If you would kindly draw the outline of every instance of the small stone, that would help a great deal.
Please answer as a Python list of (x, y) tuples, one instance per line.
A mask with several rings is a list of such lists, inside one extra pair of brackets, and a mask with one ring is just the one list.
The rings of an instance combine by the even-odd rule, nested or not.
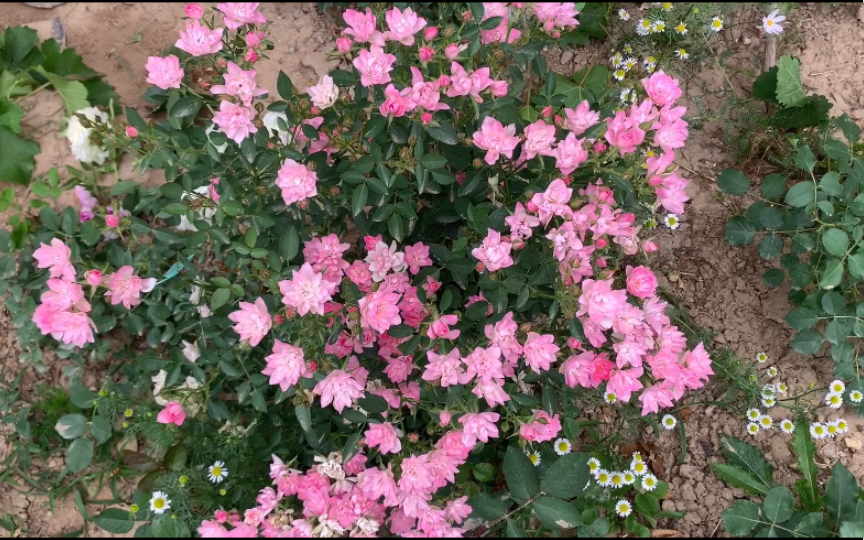
[(849, 449), (857, 451), (862, 449), (862, 442), (858, 438), (850, 437), (845, 437), (844, 441), (846, 445)]
[(573, 51), (569, 49), (567, 49), (562, 53), (561, 58), (561, 63), (565, 65), (569, 64), (572, 60), (574, 55)]
[(668, 512), (672, 512), (676, 511), (675, 503), (672, 501), (668, 499), (662, 501), (661, 508), (664, 511)]
[(695, 472), (695, 468), (690, 465), (681, 465), (679, 469), (679, 474), (684, 478), (690, 479), (694, 478)]
[(669, 273), (668, 278), (670, 282), (674, 283), (678, 282), (679, 278), (678, 274), (674, 273)]

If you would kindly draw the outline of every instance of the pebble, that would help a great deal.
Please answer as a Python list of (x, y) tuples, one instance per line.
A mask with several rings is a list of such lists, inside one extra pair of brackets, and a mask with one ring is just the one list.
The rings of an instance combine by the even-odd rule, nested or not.
[(695, 478), (696, 468), (690, 465), (681, 465), (679, 469), (679, 474), (684, 478), (690, 479)]
[(574, 54), (572, 50), (568, 49), (563, 52), (561, 56), (561, 63), (565, 65), (569, 64), (572, 60), (574, 56)]
[(862, 449), (862, 441), (857, 438), (849, 437), (845, 437), (844, 441), (846, 445), (849, 449), (857, 451)]

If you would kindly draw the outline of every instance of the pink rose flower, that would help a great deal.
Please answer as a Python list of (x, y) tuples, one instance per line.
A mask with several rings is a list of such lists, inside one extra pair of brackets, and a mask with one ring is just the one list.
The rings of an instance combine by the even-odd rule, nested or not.
[(44, 269), (49, 269), (49, 275), (53, 278), (61, 278), (67, 281), (75, 281), (76, 277), (76, 273), (74, 268), (70, 261), (71, 253), (71, 249), (64, 244), (61, 240), (55, 238), (51, 240), (50, 246), (40, 242), (40, 247), (33, 252), (33, 257), (37, 262), (37, 268)]
[(518, 40), (521, 36), (521, 32), (515, 28), (510, 28), (508, 36), (509, 16), (509, 11), (506, 3), (494, 2), (483, 2), (484, 12), (481, 22), (493, 17), (502, 17), (501, 22), (494, 28), (490, 30), (481, 30), (481, 42), (485, 44), (496, 42), (503, 42), (512, 43)]
[(308, 92), (313, 105), (323, 110), (332, 106), (338, 101), (339, 94), (339, 90), (333, 79), (329, 75), (325, 74), (322, 78), (318, 85), (309, 87)]
[(556, 355), (560, 348), (554, 344), (554, 336), (550, 334), (542, 335), (530, 331), (523, 346), (523, 352), (526, 362), (532, 369), (536, 373), (549, 370), (551, 366), (556, 360)]
[(276, 338), (272, 354), (265, 358), (268, 365), (262, 370), (262, 374), (270, 376), (270, 385), (279, 385), (282, 391), (287, 391), (292, 386), (298, 383), (301, 377), (309, 378), (314, 374), (308, 369), (302, 349), (280, 341)]
[(689, 123), (681, 120), (676, 120), (675, 122), (665, 125), (655, 124), (652, 127), (656, 129), (654, 136), (654, 143), (658, 146), (665, 152), (671, 152), (675, 149), (684, 147), (689, 133), (687, 128)]
[(93, 287), (98, 287), (102, 283), (103, 277), (102, 272), (96, 269), (85, 272), (84, 276), (87, 283)]
[(365, 14), (352, 9), (347, 9), (343, 14), (343, 19), (348, 27), (342, 33), (352, 36), (357, 43), (361, 43), (370, 42), (380, 47), (384, 47), (385, 41), (383, 34), (376, 30), (377, 19), (370, 9), (367, 6)]
[(590, 320), (606, 331), (612, 327), (613, 322), (628, 305), (626, 291), (612, 289), (612, 279), (596, 281), (592, 279), (587, 279), (582, 282), (583, 292), (579, 299), (580, 308), (576, 316), (581, 317), (587, 314)]
[(479, 131), (475, 132), (473, 140), (475, 146), (480, 149), (487, 151), (485, 158), (486, 163), (490, 165), (494, 165), (502, 154), (509, 159), (512, 159), (513, 151), (519, 142), (519, 137), (515, 135), (515, 124), (510, 124), (505, 128), (501, 122), (491, 116), (487, 116), (484, 120)]
[(445, 387), (458, 384), (459, 377), (464, 374), (462, 361), (459, 350), (455, 348), (446, 354), (438, 354), (430, 350), (426, 353), (429, 361), (422, 375), (423, 380), (431, 382), (439, 381), (440, 386)]
[(135, 306), (139, 304), (141, 300), (140, 295), (151, 291), (156, 286), (156, 278), (151, 278), (143, 279), (134, 275), (134, 270), (132, 266), (127, 265), (120, 268), (116, 273), (110, 274), (105, 278), (104, 283), (109, 290), (105, 292), (105, 297), (110, 298), (110, 304), (115, 305), (122, 303), (127, 309), (131, 309)]
[(422, 46), (418, 51), (418, 57), (421, 62), (428, 62), (434, 55), (434, 50), (427, 46)]
[(389, 29), (384, 34), (385, 39), (399, 42), (404, 45), (408, 46), (412, 46), (415, 41), (414, 35), (426, 26), (426, 20), (418, 16), (410, 7), (402, 11), (395, 7), (385, 13), (385, 18)]
[(202, 18), (204, 14), (204, 11), (203, 7), (196, 3), (190, 3), (185, 6), (184, 11), (185, 15), (193, 19), (198, 20)]
[(588, 159), (588, 152), (583, 148), (584, 139), (577, 139), (575, 134), (570, 132), (565, 139), (559, 142), (555, 150), (551, 154), (556, 160), (556, 165), (563, 175), (569, 175)]
[(106, 215), (105, 219), (107, 227), (111, 228), (115, 228), (119, 227), (120, 223), (120, 216), (111, 214), (113, 215)]
[(180, 32), (180, 39), (175, 43), (175, 47), (188, 53), (193, 56), (199, 56), (209, 54), (214, 54), (223, 48), (222, 40), (223, 28), (219, 28), (211, 30), (205, 26), (202, 26), (198, 20), (187, 20), (186, 25), (186, 30)]
[(336, 46), (339, 53), (346, 55), (350, 53), (352, 46), (352, 42), (349, 38), (341, 37), (336, 40)]
[(645, 138), (645, 133), (639, 126), (628, 119), (623, 111), (619, 111), (613, 118), (607, 118), (607, 123), (608, 127), (604, 136), (611, 146), (617, 147), (621, 154), (634, 153)]
[(383, 423), (381, 424), (371, 424), (365, 433), (366, 444), (371, 448), (377, 446), (382, 455), (390, 453), (395, 454), (399, 453), (402, 447), (398, 431), (391, 423)]
[(317, 174), (304, 165), (297, 162), (292, 159), (286, 159), (282, 164), (279, 170), (275, 184), (281, 189), (282, 198), (286, 205), (289, 205), (317, 196)]
[(299, 315), (303, 316), (310, 312), (319, 315), (324, 315), (324, 309), (325, 303), (330, 301), (338, 286), (338, 283), (327, 281), (321, 273), (315, 271), (308, 262), (303, 264), (299, 270), (292, 270), (292, 280), (283, 280), (278, 283), (280, 290), (283, 295), (282, 301), (285, 305), (296, 309)]
[(135, 138), (139, 135), (138, 129), (132, 126), (126, 126), (125, 130), (127, 137), (131, 138)]
[(447, 59), (452, 61), (456, 59), (461, 52), (467, 49), (467, 44), (461, 44), (453, 43), (446, 46), (444, 52)]
[(627, 281), (627, 290), (633, 295), (639, 298), (647, 298), (653, 296), (657, 287), (657, 281), (653, 272), (648, 268), (644, 266), (633, 267), (628, 265), (626, 269)]
[(452, 415), (449, 411), (445, 410), (439, 413), (439, 421), (440, 425), (445, 426), (449, 425), (451, 421), (452, 417)]
[(181, 426), (185, 420), (186, 415), (181, 404), (175, 401), (172, 401), (167, 403), (165, 407), (157, 416), (157, 422), (164, 424), (176, 424), (177, 426)]
[[(267, 90), (263, 88), (258, 88), (255, 80), (257, 73), (255, 70), (245, 71), (233, 62), (229, 61), (227, 65), (227, 72), (224, 76), (224, 85), (213, 85), (210, 90), (213, 95), (226, 95), (238, 97), (245, 107), (250, 107), (253, 99), (268, 94)], [(249, 116), (254, 119), (254, 112)]]
[(81, 286), (76, 283), (54, 278), (47, 280), (48, 291), (43, 292), (40, 298), (43, 304), (48, 306), (54, 312), (68, 311), (74, 306), (84, 313), (89, 312), (91, 308), (90, 304), (85, 300), (84, 292)]
[(431, 323), (427, 333), (427, 336), (431, 339), (441, 338), (442, 339), (452, 340), (457, 339), (461, 332), (458, 330), (452, 330), (448, 327), (454, 325), (459, 321), (457, 315), (451, 314), (449, 315), (443, 315)]
[(340, 413), (346, 408), (351, 407), (356, 400), (364, 396), (364, 385), (352, 375), (342, 370), (334, 370), (323, 379), (317, 383), (313, 390), (313, 394), (321, 396), (321, 407), (327, 407), (332, 403), (335, 410)]
[(614, 393), (617, 398), (623, 402), (629, 401), (632, 393), (643, 388), (643, 385), (639, 379), (643, 375), (644, 371), (642, 367), (620, 370), (618, 369), (612, 370), (607, 386), (607, 391)]
[(501, 234), (489, 228), (486, 236), (480, 246), (473, 249), (471, 253), (475, 258), (484, 263), (486, 270), (492, 272), (512, 266), (514, 262), (510, 254), (513, 245), (507, 240), (502, 240)]
[(669, 105), (682, 96), (682, 91), (679, 86), (678, 80), (666, 74), (663, 70), (654, 73), (650, 76), (642, 80), (642, 84), (651, 101), (659, 107)]
[(541, 224), (547, 225), (553, 216), (557, 216), (566, 217), (572, 214), (569, 204), (572, 197), (573, 189), (568, 187), (566, 183), (561, 179), (555, 179), (550, 183), (545, 192), (535, 194), (530, 201), (536, 206)]
[(406, 245), (404, 251), (404, 262), (407, 266), (410, 273), (415, 275), (419, 272), (421, 267), (427, 267), (432, 265), (432, 261), (429, 255), (429, 247), (421, 242), (419, 242), (412, 245)]
[(231, 30), (235, 30), (246, 24), (265, 24), (268, 20), (258, 11), (259, 3), (221, 3), (217, 4), (217, 9), (223, 13), (225, 25)]
[(525, 139), (519, 159), (520, 162), (532, 159), (538, 155), (552, 155), (552, 147), (556, 141), (556, 129), (554, 125), (550, 125), (541, 120), (539, 120), (527, 126), (524, 131)]
[(180, 65), (179, 60), (175, 55), (169, 55), (164, 58), (154, 56), (150, 56), (145, 66), (148, 72), (147, 83), (152, 84), (164, 90), (171, 88), (180, 88), (184, 72)]
[(377, 282), (384, 280), (386, 275), (391, 272), (401, 272), (406, 269), (405, 256), (403, 252), (397, 251), (397, 246), (395, 240), (389, 247), (382, 241), (378, 240), (375, 245), (374, 250), (369, 251), (365, 260), (369, 265), (369, 269), (372, 275), (373, 280)]
[(561, 430), (561, 422), (558, 414), (551, 416), (547, 412), (540, 410), (535, 411), (533, 421), (528, 424), (521, 424), (519, 432), (520, 436), (527, 441), (536, 442), (545, 442), (554, 439)]
[(266, 305), (262, 298), (257, 298), (255, 303), (239, 302), (239, 310), (228, 315), (229, 319), (237, 324), (233, 325), (233, 330), (240, 335), (241, 341), (247, 341), (252, 347), (257, 346), (269, 331), (272, 325), (272, 320)]
[(385, 101), (379, 106), (379, 111), (383, 117), (392, 116), (397, 118), (401, 117), (414, 108), (414, 103), (405, 97), (411, 92), (410, 88), (403, 89), (401, 92), (395, 88), (393, 84), (388, 84), (384, 93), (386, 97)]
[(253, 120), (255, 116), (255, 111), (250, 107), (243, 107), (227, 101), (221, 101), (219, 110), (213, 118), (213, 122), (219, 127), (219, 131), (223, 132), (228, 138), (239, 144), (251, 134), (257, 132), (258, 128), (254, 125)]
[(638, 399), (642, 405), (642, 415), (654, 414), (658, 413), (660, 408), (671, 407), (674, 403), (673, 397), (670, 391), (663, 385), (658, 383), (647, 388), (641, 393)]
[(437, 27), (427, 27), (424, 31), (423, 37), (425, 41), (430, 41), (435, 39), (438, 35), (439, 31)]
[(509, 90), (509, 86), (507, 81), (497, 80), (493, 81), (489, 88), (491, 94), (495, 97), (500, 98), (504, 97), (508, 94)]
[(496, 438), (500, 435), (496, 424), (500, 417), (499, 413), (487, 412), (485, 413), (471, 413), (465, 414), (459, 418), (458, 422), (463, 425), (462, 440), (466, 446), (474, 447), (477, 441), (487, 443), (490, 438)]
[(396, 56), (391, 54), (385, 53), (382, 47), (374, 44), (370, 46), (370, 50), (361, 49), (357, 57), (353, 60), (353, 64), (361, 74), (361, 84), (366, 87), (378, 84), (385, 84), (391, 81), (390, 73), (396, 60)]
[(358, 301), (361, 317), (360, 323), (362, 328), (372, 328), (380, 333), (384, 333), (392, 326), (399, 325), (402, 321), (399, 314), (399, 309), (397, 305), (400, 295), (392, 292), (388, 292), (376, 291), (365, 296)]
[(593, 126), (599, 122), (600, 118), (599, 112), (591, 111), (589, 101), (585, 100), (574, 109), (565, 108), (564, 111), (566, 116), (565, 127), (577, 136), (583, 133), (589, 128)]
[(561, 30), (574, 28), (580, 24), (576, 17), (579, 13), (575, 8), (575, 3), (544, 2), (531, 4), (531, 9), (546, 32), (551, 32), (556, 28)]

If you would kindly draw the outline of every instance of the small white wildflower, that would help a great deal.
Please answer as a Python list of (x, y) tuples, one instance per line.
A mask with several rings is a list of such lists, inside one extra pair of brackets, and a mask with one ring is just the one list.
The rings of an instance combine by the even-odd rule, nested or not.
[(661, 20), (657, 20), (659, 21), (654, 21), (651, 26), (651, 32), (654, 33), (661, 33), (665, 31), (665, 21)]
[(679, 59), (683, 60), (687, 60), (690, 56), (688, 52), (684, 48), (680, 48), (675, 50), (675, 54)]
[(614, 488), (618, 488), (624, 485), (624, 473), (616, 471), (610, 472), (610, 485)]
[(768, 34), (776, 35), (783, 32), (782, 22), (786, 20), (785, 16), (779, 14), (779, 9), (776, 9), (763, 18), (763, 30)]
[(680, 224), (678, 216), (674, 214), (667, 214), (664, 218), (664, 222), (666, 226), (673, 230), (678, 229)]
[(633, 69), (638, 66), (638, 62), (637, 58), (629, 57), (624, 60), (623, 67), (624, 71), (629, 71)]
[(646, 491), (653, 491), (657, 486), (658, 481), (656, 477), (652, 474), (647, 474), (641, 479), (642, 489)]
[(610, 56), (610, 62), (613, 67), (617, 69), (622, 67), (624, 61), (624, 57), (620, 52), (616, 52), (611, 58)]
[(165, 493), (160, 491), (157, 491), (152, 494), (150, 501), (150, 509), (153, 513), (157, 514), (161, 514), (163, 513), (171, 508), (171, 504), (170, 500)]
[(685, 23), (684, 22), (680, 22), (677, 26), (676, 24), (675, 30), (678, 34), (682, 35), (686, 35), (688, 31), (688, 30)]
[(641, 36), (645, 36), (649, 34), (652, 28), (652, 24), (650, 20), (645, 19), (641, 19), (637, 22), (636, 31), (637, 35)]
[(746, 412), (746, 416), (750, 421), (755, 422), (759, 420), (761, 418), (762, 414), (758, 409), (752, 408)]
[(784, 433), (788, 434), (792, 434), (795, 430), (795, 426), (793, 422), (789, 419), (785, 419), (780, 422), (780, 428)]
[(747, 432), (752, 435), (758, 434), (759, 430), (759, 424), (755, 422), (749, 422), (746, 427)]
[(661, 422), (664, 428), (668, 430), (674, 429), (677, 425), (677, 421), (675, 417), (669, 414), (667, 414), (662, 417)]
[(848, 431), (849, 427), (847, 422), (843, 419), (838, 419), (837, 421), (836, 419), (836, 424), (840, 433), (845, 433)]
[(864, 398), (864, 394), (861, 392), (857, 390), (852, 390), (849, 394), (849, 399), (854, 403), (860, 403)]
[(777, 368), (774, 366), (770, 367), (766, 370), (767, 377), (772, 377), (772, 378), (777, 376), (779, 372)]
[(625, 471), (623, 474), (624, 485), (631, 485), (635, 483), (636, 477), (631, 471)]
[(604, 487), (609, 487), (611, 484), (611, 474), (604, 469), (600, 469), (597, 474), (595, 478), (599, 486)]
[(618, 12), (618, 16), (621, 21), (629, 21), (631, 17), (629, 13), (626, 9), (619, 9)]
[(814, 422), (810, 427), (810, 433), (813, 439), (818, 440), (825, 438), (828, 434), (826, 426), (818, 422)]
[(228, 471), (225, 467), (225, 463), (221, 461), (217, 461), (208, 468), (208, 477), (210, 481), (217, 484), (223, 481), (228, 475)]
[(760, 429), (770, 429), (773, 425), (773, 421), (770, 416), (766, 415), (762, 415), (758, 421)]
[(557, 455), (562, 456), (571, 453), (571, 445), (570, 441), (565, 438), (558, 438), (554, 443), (554, 450)]
[(767, 408), (771, 408), (775, 406), (776, 405), (776, 401), (774, 398), (770, 397), (764, 397), (764, 395), (761, 401), (762, 405)]
[(616, 69), (613, 73), (613, 77), (618, 81), (621, 81), (625, 79), (626, 73), (624, 70), (619, 68), (620, 69)]
[(606, 392), (604, 396), (604, 399), (607, 404), (613, 404), (617, 402), (617, 397), (614, 392)]
[(623, 500), (623, 499), (616, 502), (615, 507), (616, 514), (621, 517), (624, 518), (628, 517), (632, 512), (632, 506), (627, 500)]
[(788, 386), (784, 383), (780, 382), (776, 384), (776, 386), (777, 392), (780, 393), (785, 394), (788, 390)]
[(539, 465), (541, 462), (541, 457), (539, 453), (540, 452), (534, 451), (536, 452), (528, 453), (527, 455), (529, 459), (529, 460), (535, 467)]
[(763, 386), (761, 390), (762, 394), (762, 397), (774, 397), (776, 393), (776, 387), (772, 382)]
[(637, 476), (641, 476), (645, 475), (648, 471), (647, 464), (642, 461), (633, 460), (630, 467), (632, 472)]
[(826, 424), (826, 428), (828, 432), (828, 436), (833, 437), (840, 432), (839, 428), (838, 427), (836, 419), (835, 421), (831, 421)]
[(825, 395), (825, 404), (833, 409), (838, 409), (842, 406), (843, 402), (843, 398), (841, 393), (836, 393), (832, 392)]
[(662, 3), (662, 9), (667, 12), (672, 10), (673, 8), (673, 3), (669, 2), (666, 2)]
[(844, 392), (846, 388), (844, 382), (840, 380), (835, 380), (830, 383), (829, 388), (829, 392), (834, 393), (840, 393)]
[(711, 30), (715, 32), (720, 32), (723, 28), (723, 23), (724, 21), (719, 17), (713, 17), (712, 19), (711, 26)]
[(756, 359), (758, 363), (763, 363), (767, 362), (768, 358), (768, 355), (764, 352), (758, 352), (756, 355)]
[(597, 473), (601, 470), (601, 462), (597, 459), (592, 457), (588, 460), (587, 464), (591, 473), (596, 477)]

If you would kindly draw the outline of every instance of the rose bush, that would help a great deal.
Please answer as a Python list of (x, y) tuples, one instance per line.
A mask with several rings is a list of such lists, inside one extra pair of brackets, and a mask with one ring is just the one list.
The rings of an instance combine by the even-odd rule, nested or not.
[[(666, 315), (653, 272), (639, 260), (658, 246), (642, 235), (641, 221), (658, 211), (683, 212), (687, 181), (673, 169), (674, 153), (688, 136), (677, 81), (660, 71), (645, 80), (636, 103), (621, 111), (604, 69), (571, 81), (551, 74), (541, 53), (548, 36), (579, 24), (575, 4), (475, 4), (461, 26), (434, 27), (410, 9), (346, 10), (338, 50), (346, 62), (302, 94), (280, 73), (276, 99), (265, 108), (253, 65), (271, 49), (264, 16), (253, 3), (187, 7), (187, 27), (169, 56), (148, 59), (149, 98), (165, 107), (166, 119), (149, 123), (127, 108), (128, 127), (116, 121), (91, 124), (106, 144), (121, 140), (143, 168), (164, 168), (168, 183), (153, 189), (122, 180), (107, 194), (78, 190), (87, 212), (43, 210), (19, 259), (19, 275), (5, 286), (22, 305), (12, 309), (23, 336), (49, 335), (63, 355), (80, 361), (108, 354), (107, 334), (120, 327), (131, 338), (113, 360), (122, 366), (97, 395), (73, 381), (73, 401), (94, 412), (81, 430), (63, 428), (79, 418), (61, 420), (58, 430), (73, 441), (69, 453), (105, 440), (92, 426), (121, 422), (120, 434), (141, 434), (153, 445), (142, 459), (152, 465), (136, 493), (135, 518), (152, 521), (141, 534), (223, 536), (364, 536), (388, 532), (405, 536), (459, 536), (468, 515), (517, 536), (536, 517), (550, 529), (582, 527), (599, 535), (622, 526), (640, 535), (658, 516), (665, 485), (649, 474), (642, 460), (604, 454), (570, 453), (584, 425), (575, 419), (585, 405), (605, 400), (621, 407), (622, 422), (659, 424), (653, 415), (673, 405), (712, 376), (711, 361), (701, 344), (690, 344)], [(498, 462), (509, 490), (492, 497)], [(142, 404), (138, 393), (151, 378), (153, 398)]]

